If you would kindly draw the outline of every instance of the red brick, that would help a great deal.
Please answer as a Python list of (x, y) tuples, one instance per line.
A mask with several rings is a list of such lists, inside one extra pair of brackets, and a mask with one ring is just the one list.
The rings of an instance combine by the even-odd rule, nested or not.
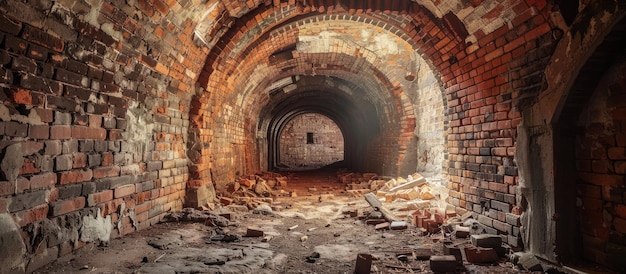
[(0, 181), (0, 196), (6, 196), (11, 195), (15, 193), (15, 184), (14, 182), (4, 181)]
[(10, 92), (7, 93), (7, 96), (10, 101), (17, 104), (32, 105), (33, 100), (32, 96), (30, 92), (24, 89), (18, 89), (20, 88), (16, 89), (10, 89)]
[(28, 136), (35, 139), (47, 139), (49, 138), (50, 130), (49, 126), (43, 125), (30, 125), (29, 128), (29, 132)]
[(108, 140), (123, 140), (123, 134), (122, 136), (123, 131), (122, 130), (112, 129), (108, 131)]
[(77, 197), (73, 199), (61, 201), (50, 204), (50, 205), (52, 211), (51, 215), (53, 216), (57, 216), (72, 212), (85, 207), (85, 197)]
[(139, 204), (135, 206), (135, 213), (138, 214), (143, 212), (147, 212), (151, 207), (151, 203), (149, 202), (146, 202)]
[(550, 31), (550, 26), (547, 24), (542, 24), (534, 29), (529, 31), (524, 34), (524, 38), (526, 41), (530, 41)]
[(117, 198), (118, 198), (130, 195), (134, 193), (135, 191), (135, 186), (134, 184), (130, 184), (128, 185), (122, 186), (115, 189), (114, 197)]
[(73, 156), (73, 167), (74, 169), (81, 168), (85, 167), (87, 163), (87, 158), (86, 154), (82, 153), (74, 153)]
[(489, 248), (471, 247), (471, 246), (464, 249), (466, 256), (467, 261), (471, 263), (479, 263), (477, 264), (491, 263), (495, 262), (499, 260), (499, 258), (496, 252), (493, 248)]
[(120, 169), (122, 169), (118, 166), (105, 166), (107, 167), (102, 167), (94, 168), (93, 171), (93, 178), (96, 179), (107, 177), (119, 176), (120, 174)]
[(42, 122), (47, 123), (49, 123), (53, 121), (53, 111), (48, 109), (38, 108), (34, 108), (35, 112), (36, 111)]
[(88, 119), (89, 123), (89, 127), (94, 127), (98, 128), (102, 126), (102, 116), (100, 115), (89, 115)]
[(618, 216), (622, 218), (626, 219), (626, 205), (618, 204), (615, 207), (615, 211), (617, 215)]
[(113, 165), (114, 159), (114, 157), (112, 153), (103, 153), (102, 156), (102, 161), (101, 165), (104, 166), (109, 166)]
[(458, 263), (456, 257), (453, 255), (439, 255), (435, 256), (431, 256), (430, 259), (429, 263), (430, 268), (433, 272), (438, 273), (456, 272), (457, 270)]
[(615, 230), (620, 233), (626, 233), (626, 219), (622, 218), (615, 218), (614, 221)]
[(21, 175), (26, 174), (30, 174), (39, 173), (40, 171), (40, 169), (35, 166), (34, 160), (26, 158), (25, 160), (24, 158), (24, 163), (20, 169), (19, 174)]
[(618, 175), (601, 174), (591, 173), (579, 173), (580, 178), (585, 182), (597, 185), (604, 186), (612, 186), (616, 187), (624, 185), (624, 176)]
[(18, 177), (15, 184), (15, 190), (16, 194), (20, 194), (25, 192), (25, 191), (30, 189), (30, 181), (24, 177)]
[(57, 175), (54, 173), (43, 173), (45, 174), (36, 175), (32, 176), (30, 180), (30, 188), (32, 189), (45, 188), (50, 188), (56, 184), (57, 180)]
[(72, 138), (71, 126), (61, 125), (57, 125), (59, 126), (51, 126), (50, 129), (50, 139), (56, 139), (54, 140), (61, 139), (68, 139)]
[(28, 25), (25, 25), (22, 35), (24, 39), (31, 42), (53, 50), (58, 52), (62, 52), (64, 47), (64, 42), (60, 39), (49, 34), (42, 30), (32, 27)]
[(93, 175), (93, 174), (92, 170), (88, 169), (89, 170), (75, 170), (71, 171), (63, 172), (59, 174), (59, 183), (63, 185), (66, 184), (82, 182), (88, 181), (92, 179)]
[(71, 137), (74, 139), (93, 139), (104, 140), (106, 137), (106, 129), (100, 128), (93, 128), (81, 126), (75, 126), (71, 128)]
[(106, 190), (101, 192), (90, 194), (88, 195), (87, 202), (89, 207), (99, 204), (110, 201), (113, 199), (113, 190)]
[(46, 219), (48, 214), (49, 208), (48, 203), (43, 205), (37, 206), (33, 208), (22, 211), (17, 212), (13, 214), (14, 217), (18, 224), (22, 227), (30, 223)]
[(614, 160), (626, 160), (626, 148), (618, 147), (613, 147), (608, 149), (608, 155), (609, 159)]
[(492, 190), (503, 193), (508, 193), (508, 186), (510, 185), (498, 183), (493, 182), (489, 182), (489, 189)]

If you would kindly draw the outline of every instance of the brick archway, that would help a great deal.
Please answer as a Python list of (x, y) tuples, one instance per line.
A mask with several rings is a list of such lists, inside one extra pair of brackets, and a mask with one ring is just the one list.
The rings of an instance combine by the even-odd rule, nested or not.
[[(602, 212), (595, 212), (592, 217), (586, 214), (590, 207), (590, 201), (601, 198), (588, 199), (589, 195), (594, 195), (594, 187), (603, 183), (591, 170), (581, 169), (583, 161), (593, 162), (586, 155), (580, 160), (580, 137), (594, 131), (583, 124), (580, 115), (592, 107), (592, 95), (601, 92), (597, 90), (602, 84), (606, 72), (618, 61), (626, 44), (624, 32), (624, 16), (623, 7), (619, 8), (620, 12), (614, 13), (618, 5), (603, 5), (596, 3), (585, 7), (589, 9), (605, 9), (612, 15), (602, 20), (584, 10), (579, 14), (572, 14), (568, 21), (570, 31), (565, 33), (564, 37), (558, 45), (546, 70), (546, 90), (541, 93), (533, 104), (524, 111), (525, 120), (519, 131), (524, 133), (519, 140), (517, 160), (520, 165), (521, 190), (528, 208), (526, 217), (530, 250), (551, 260), (567, 263), (579, 263), (584, 260), (590, 260), (618, 269), (625, 267), (608, 255), (594, 249), (599, 245), (610, 245), (613, 240), (608, 240), (608, 233), (612, 225), (603, 222)], [(616, 249), (610, 253), (623, 256), (623, 251)], [(603, 176), (611, 177), (612, 171), (605, 171)], [(591, 28), (591, 22), (602, 22)], [(590, 233), (590, 227), (599, 228)], [(583, 58), (571, 58), (571, 56), (583, 56)], [(589, 244), (594, 239), (598, 239), (595, 243)], [(606, 197), (598, 191), (599, 196)]]

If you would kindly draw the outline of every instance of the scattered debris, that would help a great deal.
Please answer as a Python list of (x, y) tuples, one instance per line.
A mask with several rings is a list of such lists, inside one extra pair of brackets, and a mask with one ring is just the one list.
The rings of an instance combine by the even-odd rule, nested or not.
[(393, 230), (403, 230), (408, 228), (408, 226), (406, 222), (404, 221), (393, 221), (389, 226), (390, 229)]
[(462, 259), (463, 261), (462, 254), (462, 250), (460, 246), (463, 243), (453, 244), (450, 242), (443, 244), (443, 254), (446, 255), (451, 255), (455, 256), (456, 259), (459, 264), (462, 264)]
[(467, 227), (456, 225), (454, 230), (455, 232), (455, 237), (458, 238), (465, 238), (469, 237), (470, 233), (470, 229), (471, 228)]
[(383, 206), (381, 202), (377, 199), (375, 195), (369, 193), (364, 196), (366, 201), (375, 209), (381, 212), (381, 213), (386, 220), (391, 222), (392, 221), (399, 221), (400, 219), (393, 214), (395, 213), (393, 213)]
[(306, 262), (309, 263), (315, 263), (321, 256), (321, 254), (317, 252), (313, 252), (311, 255), (306, 257)]
[(223, 230), (219, 229), (215, 229), (212, 233), (211, 237), (210, 238), (211, 241), (230, 242), (236, 242), (241, 240), (240, 236), (238, 235), (225, 233)]
[(210, 226), (225, 227), (230, 225), (230, 221), (223, 217), (208, 211), (202, 211), (191, 208), (185, 208), (181, 211), (177, 211), (169, 213), (164, 217), (165, 221), (174, 222), (200, 222)]
[(533, 255), (529, 253), (518, 253), (520, 252), (512, 254), (514, 257), (512, 261), (522, 269), (528, 270), (531, 271), (543, 271), (543, 268), (540, 261)]
[[(287, 198), (297, 196), (296, 192), (284, 188), (293, 177), (270, 173), (243, 177), (228, 185), (220, 194), (220, 203), (205, 205), (199, 210), (189, 208), (167, 214), (164, 219), (169, 222), (193, 222), (207, 233), (200, 237), (200, 244), (194, 243), (191, 247), (201, 246), (224, 249), (222, 254), (201, 255), (197, 262), (203, 267), (216, 272), (220, 266), (231, 267), (234, 261), (244, 261), (258, 268), (268, 268), (270, 274), (281, 271), (271, 267), (283, 265), (287, 257), (283, 250), (285, 241), (292, 248), (313, 248), (317, 251), (305, 257), (305, 262), (317, 265), (311, 267), (325, 266), (327, 262), (340, 261), (345, 265), (356, 257), (355, 273), (417, 273), (432, 272), (462, 272), (463, 262), (493, 267), (498, 263), (500, 267), (516, 267), (531, 271), (542, 271), (541, 261), (529, 254), (519, 253), (511, 257), (512, 264), (504, 261), (508, 248), (500, 235), (485, 234), (486, 227), (476, 220), (480, 215), (446, 205), (447, 192), (442, 191), (439, 182), (430, 181), (418, 174), (414, 174), (406, 178), (387, 178), (371, 173), (347, 173), (339, 175), (338, 188), (320, 184), (311, 190), (305, 185), (299, 189), (308, 205), (304, 208), (301, 201)], [(184, 238), (179, 234), (172, 238), (158, 236), (146, 242), (149, 246), (168, 251), (157, 258), (154, 262), (169, 254), (160, 264), (164, 264), (176, 260), (177, 249), (183, 248)], [(153, 263), (148, 257), (153, 258), (162, 252), (155, 254), (136, 258), (134, 262), (141, 261), (148, 270)], [(265, 261), (250, 260), (252, 252), (257, 252)], [(315, 212), (324, 218), (312, 219), (309, 211)], [(367, 226), (355, 234), (354, 225)], [(359, 196), (358, 201), (345, 199), (349, 195)], [(292, 220), (279, 220), (284, 217), (296, 217)], [(375, 254), (361, 253), (369, 249)], [(298, 238), (301, 245), (292, 244)], [(236, 222), (242, 222), (249, 225), (240, 225)]]
[(389, 222), (386, 222), (382, 223), (375, 225), (375, 230), (378, 230), (389, 229), (390, 224)]
[(430, 268), (433, 272), (437, 273), (439, 272), (443, 273), (448, 272), (456, 272), (457, 264), (457, 262), (455, 257), (450, 255), (445, 255), (441, 256), (431, 256), (430, 261)]
[(429, 260), (433, 253), (431, 249), (421, 248), (417, 248), (413, 253), (415, 254), (415, 258), (418, 260)]
[(154, 260), (155, 263), (159, 261), (157, 260), (159, 260), (164, 257), (167, 253), (164, 253), (158, 257)]
[(407, 255), (401, 254), (402, 255), (398, 255), (397, 258), (399, 261), (404, 262), (408, 262), (409, 259)]
[(471, 235), (470, 240), (471, 238), (471, 242), (474, 246), (486, 248), (497, 248), (502, 246), (502, 240), (501, 236), (495, 235), (486, 234), (482, 234), (480, 235)]
[(257, 229), (247, 228), (247, 230), (245, 236), (248, 237), (263, 237), (265, 233), (264, 232), (264, 231)]
[(487, 248), (470, 246), (464, 248), (465, 257), (468, 262), (476, 264), (488, 264), (497, 262), (500, 259), (494, 248)]
[(372, 255), (370, 254), (361, 253), (357, 255), (357, 256), (354, 274), (369, 274), (371, 273), (372, 259)]

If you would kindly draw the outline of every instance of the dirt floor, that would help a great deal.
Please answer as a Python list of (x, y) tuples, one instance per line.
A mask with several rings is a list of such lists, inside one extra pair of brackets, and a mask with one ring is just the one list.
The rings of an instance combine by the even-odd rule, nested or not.
[[(241, 207), (223, 207), (218, 210), (233, 212), (234, 217), (228, 226), (222, 227), (207, 226), (202, 222), (166, 222), (112, 241), (106, 246), (87, 246), (76, 253), (66, 256), (38, 271), (42, 273), (354, 273), (357, 253), (368, 253), (373, 255), (372, 273), (430, 273), (429, 260), (418, 260), (410, 252), (418, 249), (429, 250), (435, 255), (442, 255), (443, 234), (423, 235), (417, 228), (410, 226), (404, 230), (375, 230), (374, 225), (367, 225), (362, 217), (373, 208), (361, 197), (350, 197), (343, 191), (343, 187), (332, 173), (299, 173), (289, 175), (289, 192), (296, 191), (297, 197), (276, 197), (271, 206), (263, 206), (256, 210), (247, 210)], [(502, 259), (498, 264), (477, 266), (466, 263), (458, 268), (459, 272), (474, 273), (521, 273), (512, 263)], [(264, 237), (245, 237), (248, 228), (264, 231)], [(355, 209), (360, 213), (356, 217), (342, 213)], [(408, 249), (408, 256), (397, 256), (405, 253)]]

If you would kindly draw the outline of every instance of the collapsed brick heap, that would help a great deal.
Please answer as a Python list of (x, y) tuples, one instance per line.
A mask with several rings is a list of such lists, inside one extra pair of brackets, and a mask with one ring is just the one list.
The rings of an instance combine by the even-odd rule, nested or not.
[[(386, 181), (377, 179), (373, 175), (368, 182), (353, 182), (355, 178), (371, 177), (367, 176), (360, 177), (353, 174), (346, 174), (341, 177), (343, 182), (351, 182), (346, 188), (362, 187), (359, 191), (374, 192), (377, 200), (384, 203), (378, 208), (370, 203), (375, 210), (362, 210), (358, 208), (347, 208), (342, 213), (362, 220), (367, 225), (372, 225), (376, 231), (389, 230), (417, 230), (418, 235), (430, 235), (435, 242), (440, 241), (443, 249), (434, 252), (429, 248), (411, 249), (399, 255), (398, 260), (403, 256), (415, 257), (416, 260), (429, 260), (430, 269), (435, 272), (452, 272), (463, 271), (464, 263), (475, 264), (495, 264), (510, 261), (520, 269), (535, 271), (541, 271), (545, 268), (537, 258), (531, 254), (521, 252), (521, 247), (511, 246), (502, 240), (508, 235), (499, 235), (496, 230), (479, 222), (480, 216), (469, 212), (460, 212), (452, 206), (444, 202), (445, 198), (437, 183), (430, 182), (417, 173), (405, 178), (390, 179)], [(520, 221), (519, 217), (506, 219), (510, 225), (518, 225)], [(378, 187), (378, 190), (371, 191), (365, 187)]]
[(219, 198), (219, 203), (224, 206), (234, 204), (246, 205), (251, 209), (255, 208), (261, 203), (272, 203), (274, 197), (287, 193), (282, 189), (287, 186), (287, 178), (277, 173), (267, 172), (263, 172), (258, 174), (245, 176), (234, 182), (227, 184), (225, 189), (218, 194)]

